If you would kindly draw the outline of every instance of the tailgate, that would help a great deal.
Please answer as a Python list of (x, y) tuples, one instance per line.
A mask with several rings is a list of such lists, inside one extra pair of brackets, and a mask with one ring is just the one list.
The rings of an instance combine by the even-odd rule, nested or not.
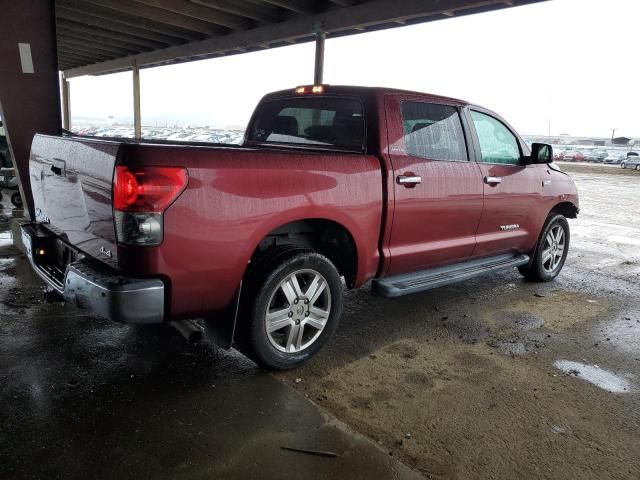
[(116, 236), (113, 221), (112, 198), (112, 185), (114, 169), (121, 143), (73, 137), (60, 137), (36, 135), (32, 144), (30, 159), (30, 178), (37, 221), (83, 252), (112, 266), (117, 266)]

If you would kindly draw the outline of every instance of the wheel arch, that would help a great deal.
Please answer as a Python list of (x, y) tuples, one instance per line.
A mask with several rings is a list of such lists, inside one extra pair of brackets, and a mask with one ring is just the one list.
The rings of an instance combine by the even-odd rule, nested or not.
[(354, 287), (358, 273), (358, 246), (354, 235), (343, 223), (330, 218), (318, 217), (294, 219), (290, 220), (277, 226), (271, 226), (254, 239), (251, 252), (247, 256), (247, 265), (255, 261), (273, 248), (284, 245), (289, 245), (310, 248), (324, 255), (332, 261), (345, 280), (349, 287)]
[(568, 218), (576, 218), (579, 212), (579, 208), (573, 203), (568, 201), (564, 201), (557, 204), (550, 210), (549, 215), (556, 213), (561, 214)]

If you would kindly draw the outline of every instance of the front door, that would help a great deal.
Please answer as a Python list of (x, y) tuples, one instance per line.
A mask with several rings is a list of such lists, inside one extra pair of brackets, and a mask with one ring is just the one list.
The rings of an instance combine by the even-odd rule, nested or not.
[(387, 275), (412, 272), (463, 260), (471, 256), (475, 246), (475, 235), (481, 216), (483, 201), (483, 189), (482, 178), (478, 165), (470, 160), (467, 146), (468, 142), (458, 106), (434, 102), (411, 96), (391, 95), (386, 98), (387, 119), (402, 119), (388, 122), (389, 153), (393, 170), (394, 192), (389, 192), (394, 198), (393, 220), (388, 245), (390, 260)]
[(476, 237), (477, 244), (473, 256), (485, 256), (503, 253), (528, 253), (535, 243), (540, 225), (536, 213), (541, 200), (542, 182), (540, 165), (525, 165), (522, 160), (524, 156), (524, 147), (510, 128), (502, 121), (489, 112), (471, 109), (469, 113), (476, 134), (475, 143), (478, 150), (477, 159), (483, 177), (484, 195), (484, 206)]

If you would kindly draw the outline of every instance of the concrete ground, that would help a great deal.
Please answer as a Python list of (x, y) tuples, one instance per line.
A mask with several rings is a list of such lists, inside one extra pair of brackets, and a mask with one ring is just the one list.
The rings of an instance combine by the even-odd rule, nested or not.
[[(377, 444), (355, 432), (311, 402), (302, 394), (255, 366), (252, 362), (235, 351), (222, 351), (206, 343), (191, 347), (175, 331), (162, 327), (135, 327), (99, 320), (67, 306), (42, 304), (42, 282), (35, 276), (24, 257), (12, 245), (7, 223), (0, 212), (0, 479), (107, 479), (142, 478), (219, 479), (351, 478), (367, 480), (373, 478), (417, 479), (421, 476), (395, 459)], [(292, 448), (330, 453), (330, 457), (283, 449)]]
[[(639, 173), (608, 167), (570, 164), (562, 167), (571, 171), (580, 188), (582, 213), (572, 224), (572, 248), (565, 268), (557, 281), (546, 284), (525, 283), (516, 271), (394, 300), (375, 297), (366, 288), (348, 293), (343, 321), (334, 340), (318, 357), (299, 370), (272, 375), (260, 371), (237, 353), (218, 350), (207, 344), (190, 347), (171, 331), (117, 325), (91, 318), (72, 308), (39, 304), (39, 284), (0, 226), (0, 478), (408, 478), (485, 479), (538, 478), (561, 479), (640, 478), (640, 243)], [(282, 450), (283, 445), (339, 453), (332, 458)]]

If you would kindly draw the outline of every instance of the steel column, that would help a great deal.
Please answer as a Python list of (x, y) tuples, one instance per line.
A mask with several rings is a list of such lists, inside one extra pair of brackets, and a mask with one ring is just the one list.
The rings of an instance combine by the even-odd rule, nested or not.
[(59, 78), (57, 68), (54, 1), (24, 0), (3, 2), (0, 17), (0, 30), (2, 37), (0, 44), (0, 101), (5, 129), (20, 183), (21, 193), (25, 203), (25, 215), (35, 215), (29, 179), (29, 156), (31, 143), (35, 133), (59, 134), (61, 126)]
[(69, 130), (71, 129), (71, 120), (70, 87), (69, 81), (63, 73), (61, 77), (62, 103), (62, 110), (63, 114), (62, 121), (62, 125), (64, 129)]
[(315, 34), (315, 57), (314, 80), (314, 85), (322, 84), (323, 80), (324, 54), (324, 49), (326, 34), (325, 32), (319, 32)]
[(136, 62), (134, 62), (132, 70), (133, 84), (133, 104), (134, 126), (134, 135), (136, 139), (141, 139), (141, 121), (140, 98), (140, 83), (139, 68)]

